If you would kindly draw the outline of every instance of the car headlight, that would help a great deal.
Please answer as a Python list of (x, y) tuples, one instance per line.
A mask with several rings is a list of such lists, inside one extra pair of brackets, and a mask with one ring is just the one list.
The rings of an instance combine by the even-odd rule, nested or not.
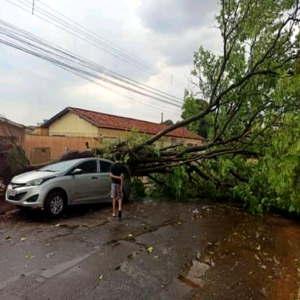
[(51, 177), (51, 178), (38, 179), (31, 181), (27, 183), (26, 182), (26, 186), (38, 186), (45, 182), (46, 181), (47, 181), (55, 177)]

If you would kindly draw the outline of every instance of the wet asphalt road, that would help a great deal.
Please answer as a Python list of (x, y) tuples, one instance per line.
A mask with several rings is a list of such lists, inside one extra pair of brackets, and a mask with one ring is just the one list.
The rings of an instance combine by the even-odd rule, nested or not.
[[(104, 205), (72, 208), (65, 217), (59, 220), (46, 220), (40, 212), (26, 213), (17, 212), (0, 217), (0, 300), (67, 300), (120, 299), (124, 300), (143, 299), (151, 300), (166, 299), (267, 299), (290, 299), (297, 294), (297, 260), (299, 256), (299, 243), (300, 231), (298, 225), (283, 219), (259, 219), (247, 216), (239, 209), (217, 206), (205, 206), (197, 204), (163, 203), (149, 202), (129, 204), (124, 207), (124, 218), (120, 221), (110, 217), (111, 213), (110, 206)], [(278, 226), (282, 232), (291, 232), (292, 236), (284, 235), (272, 236), (272, 232), (278, 232)], [(276, 293), (278, 287), (281, 292)]]

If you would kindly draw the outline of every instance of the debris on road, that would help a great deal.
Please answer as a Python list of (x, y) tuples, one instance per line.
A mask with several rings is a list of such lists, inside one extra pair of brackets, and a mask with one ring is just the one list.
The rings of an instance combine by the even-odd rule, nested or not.
[(148, 253), (152, 253), (153, 251), (153, 247), (151, 246), (149, 247), (148, 247), (147, 251)]

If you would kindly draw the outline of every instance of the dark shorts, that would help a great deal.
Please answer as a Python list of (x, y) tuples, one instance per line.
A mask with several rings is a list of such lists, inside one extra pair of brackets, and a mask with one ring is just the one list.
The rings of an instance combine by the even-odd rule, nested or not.
[(111, 186), (111, 198), (115, 199), (119, 200), (117, 199), (122, 199), (123, 197), (123, 193), (124, 192), (120, 191), (120, 185), (118, 184), (112, 183)]

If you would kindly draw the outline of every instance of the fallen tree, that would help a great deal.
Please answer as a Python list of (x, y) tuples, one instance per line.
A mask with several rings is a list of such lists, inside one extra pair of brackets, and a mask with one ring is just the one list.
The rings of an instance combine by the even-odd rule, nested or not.
[[(265, 139), (273, 133), (280, 125), (284, 116), (290, 112), (299, 113), (299, 73), (295, 72), (295, 64), (299, 55), (299, 32), (295, 31), (298, 27), (300, 18), (299, 13), (299, 1), (223, 0), (221, 4), (221, 10), (216, 18), (217, 26), (223, 41), (222, 54), (218, 55), (201, 47), (194, 55), (194, 68), (192, 72), (191, 87), (186, 91), (184, 109), (187, 102), (200, 99), (206, 103), (202, 110), (171, 126), (151, 137), (133, 146), (125, 141), (111, 148), (112, 152), (120, 151), (124, 155), (133, 175), (140, 176), (156, 173), (170, 172), (174, 167), (197, 163), (201, 170), (201, 164), (206, 161), (221, 156), (234, 157), (238, 155), (244, 155), (248, 157), (258, 157), (264, 154), (266, 144)], [(204, 119), (209, 124), (208, 135), (201, 145), (188, 148), (182, 145), (172, 146), (157, 150), (153, 144), (175, 129), (185, 126), (189, 126)], [(235, 178), (241, 177), (234, 173)], [(211, 178), (205, 174), (204, 177)]]
[[(298, 128), (292, 130), (291, 124), (298, 124), (293, 116), (299, 116), (300, 83), (299, 29), (300, 12), (299, 1), (283, 0), (222, 0), (220, 11), (216, 18), (216, 27), (219, 31), (222, 42), (222, 54), (216, 54), (201, 47), (194, 55), (194, 68), (191, 75), (190, 87), (185, 91), (183, 108), (182, 121), (168, 127), (154, 136), (131, 139), (88, 153), (110, 158), (117, 151), (121, 152), (132, 176), (148, 176), (153, 183), (176, 195), (181, 196), (183, 188), (188, 188), (188, 184), (192, 181), (191, 190), (199, 186), (202, 190), (206, 189), (211, 193), (218, 193), (218, 189), (229, 190), (259, 213), (266, 198), (281, 202), (280, 207), (300, 212), (300, 205), (296, 206), (297, 198), (288, 198), (289, 192), (297, 177), (296, 170), (291, 177), (291, 168), (284, 169), (279, 163), (282, 154), (288, 163), (291, 156), (295, 159), (297, 153), (292, 144), (295, 140), (291, 135), (298, 137)], [(154, 145), (167, 134), (180, 127), (186, 127), (198, 133), (205, 132), (203, 142), (199, 145), (190, 148), (180, 144), (158, 149)], [(276, 176), (278, 170), (283, 170), (287, 179), (281, 178), (279, 185)], [(77, 158), (81, 153), (74, 153), (63, 159)], [(286, 134), (289, 135), (287, 149), (283, 149)], [(278, 187), (289, 186), (286, 190), (276, 191), (276, 183)], [(272, 174), (267, 173), (266, 168), (272, 170)], [(274, 144), (281, 145), (278, 151)], [(200, 126), (205, 126), (205, 130), (201, 130)]]
[[(191, 80), (190, 89), (186, 90), (183, 109), (186, 110), (186, 104), (190, 101), (197, 101), (200, 97), (202, 102), (206, 103), (198, 113), (189, 116), (185, 115), (186, 119), (168, 127), (154, 136), (133, 145), (127, 141), (111, 146), (109, 152), (114, 153), (118, 151), (122, 153), (133, 175), (140, 176), (156, 173), (170, 172), (174, 167), (183, 165), (200, 164), (207, 160), (222, 156), (229, 156), (244, 155), (250, 157), (263, 155), (264, 149), (264, 136), (269, 135), (288, 112), (298, 112), (299, 73), (294, 72), (297, 59), (299, 55), (299, 32), (294, 32), (299, 23), (299, 1), (283, 0), (279, 1), (245, 0), (221, 0), (221, 9), (216, 18), (216, 24), (223, 42), (222, 54), (218, 55), (201, 47), (194, 55), (194, 67)], [(153, 145), (167, 134), (180, 127), (187, 127), (204, 119), (209, 126), (207, 130), (207, 137), (200, 146), (186, 147), (180, 144), (159, 150)]]

